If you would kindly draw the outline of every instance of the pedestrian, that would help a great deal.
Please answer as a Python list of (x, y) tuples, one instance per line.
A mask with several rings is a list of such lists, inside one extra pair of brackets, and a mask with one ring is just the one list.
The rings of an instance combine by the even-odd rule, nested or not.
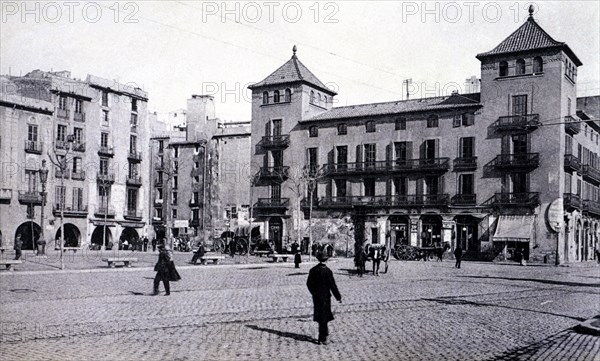
[(181, 279), (175, 267), (171, 250), (165, 245), (158, 245), (159, 251), (159, 257), (154, 269), (157, 273), (154, 279), (154, 295), (158, 295), (159, 291), (159, 287), (160, 281), (162, 281), (165, 289), (165, 294), (166, 296), (170, 295), (170, 282), (173, 281), (175, 282)]
[(460, 243), (456, 248), (454, 252), (455, 258), (456, 259), (455, 268), (459, 268), (460, 270), (461, 265), (462, 253), (462, 249)]
[(147, 252), (148, 248), (148, 239), (149, 238), (145, 237), (143, 239), (143, 252)]
[(124, 250), (128, 250), (129, 248), (129, 243), (127, 239), (125, 239), (122, 244), (122, 249)]
[(17, 234), (14, 245), (15, 255), (15, 260), (19, 260), (21, 258), (22, 252), (22, 247), (23, 243), (21, 237), (21, 233)]
[(373, 252), (373, 257), (372, 255), (373, 265), (373, 275), (379, 276), (379, 272), (380, 264), (382, 256), (382, 248), (378, 245), (374, 245), (372, 246)]
[(291, 252), (292, 254), (296, 254), (299, 250), (299, 245), (297, 241), (294, 241), (291, 246)]
[(597, 261), (600, 265), (600, 243), (597, 239), (596, 242), (595, 253)]
[(155, 252), (156, 252), (157, 242), (156, 238), (154, 237), (153, 236), (151, 243), (152, 247), (152, 251)]
[(196, 264), (198, 259), (200, 259), (204, 256), (205, 252), (205, 248), (203, 243), (204, 242), (200, 241), (198, 250), (195, 252), (190, 263), (195, 264)]
[(40, 237), (37, 242), (38, 256), (45, 256), (45, 252), (46, 242), (42, 237)]
[(365, 272), (365, 267), (368, 256), (363, 247), (360, 247), (360, 250), (357, 256), (356, 264), (359, 276), (362, 277)]
[(318, 344), (327, 344), (328, 330), (328, 322), (335, 320), (331, 308), (331, 294), (335, 297), (338, 302), (342, 303), (342, 298), (334, 279), (332, 271), (326, 266), (327, 256), (322, 252), (317, 252), (316, 257), (319, 263), (310, 270), (307, 282), (307, 286), (313, 298), (314, 313), (313, 320), (319, 324), (319, 329)]

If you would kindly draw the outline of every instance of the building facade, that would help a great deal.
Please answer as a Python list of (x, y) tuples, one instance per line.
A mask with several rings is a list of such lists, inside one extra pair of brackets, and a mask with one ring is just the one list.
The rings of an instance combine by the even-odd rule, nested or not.
[[(147, 94), (142, 90), (90, 75), (84, 80), (72, 79), (69, 72), (50, 72), (34, 71), (22, 77), (2, 76), (1, 126), (3, 135), (1, 179), (4, 196), (0, 205), (0, 226), (5, 240), (11, 244), (18, 233), (24, 240), (24, 249), (32, 249), (35, 241), (43, 234), (48, 244), (55, 244), (61, 237), (61, 217), (64, 224), (65, 246), (98, 248), (116, 246), (126, 239), (131, 243), (146, 234), (149, 211), (145, 206), (149, 187), (143, 184), (141, 175), (148, 172)], [(43, 160), (49, 170), (43, 198), (40, 174)]]
[[(257, 222), (264, 224), (265, 236), (282, 248), (289, 239), (305, 239), (311, 231), (315, 242), (334, 243), (338, 251), (348, 250), (350, 244), (363, 242), (427, 246), (446, 243), (454, 249), (459, 243), (470, 258), (482, 259), (510, 258), (518, 253), (529, 259), (550, 262), (580, 261), (593, 258), (592, 249), (598, 241), (600, 220), (599, 205), (598, 161), (600, 125), (597, 116), (597, 104), (590, 100), (587, 111), (581, 106), (586, 100), (577, 98), (577, 70), (581, 62), (567, 44), (554, 40), (530, 16), (526, 22), (491, 51), (476, 55), (481, 62), (480, 92), (392, 102), (332, 108), (334, 93), (328, 89), (297, 59), (295, 46), (292, 58), (264, 80), (252, 86), (252, 164), (256, 165), (252, 200)], [(309, 223), (302, 214), (313, 213)]]

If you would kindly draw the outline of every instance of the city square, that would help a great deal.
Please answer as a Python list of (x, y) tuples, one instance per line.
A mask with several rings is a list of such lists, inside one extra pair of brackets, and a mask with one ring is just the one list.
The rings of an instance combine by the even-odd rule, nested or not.
[[(298, 270), (290, 263), (272, 263), (259, 259), (239, 259), (223, 265), (188, 266), (180, 256), (177, 261), (182, 280), (172, 284), (171, 296), (152, 296), (152, 267), (106, 269), (102, 267), (81, 265), (85, 260), (66, 260), (67, 270), (18, 270), (0, 273), (0, 317), (2, 321), (0, 350), (3, 360), (145, 360), (316, 359), (373, 360), (597, 360), (600, 350), (599, 337), (575, 332), (574, 326), (600, 313), (600, 274), (595, 264), (589, 263), (573, 267), (556, 267), (545, 265), (522, 267), (512, 263), (501, 264), (464, 262), (462, 269), (454, 269), (454, 261), (434, 262), (415, 262), (389, 261), (389, 271), (376, 278), (369, 272), (360, 278), (354, 273), (352, 259), (333, 258), (326, 263), (332, 269), (343, 299), (333, 306), (335, 320), (330, 323), (330, 344), (316, 344), (316, 324), (312, 320), (312, 302), (306, 286), (308, 271), (315, 263), (304, 262)], [(148, 263), (157, 256), (149, 254)]]

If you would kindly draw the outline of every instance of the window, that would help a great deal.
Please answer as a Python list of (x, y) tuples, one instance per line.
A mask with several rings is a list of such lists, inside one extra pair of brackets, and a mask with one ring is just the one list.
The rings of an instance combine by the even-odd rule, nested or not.
[(406, 119), (404, 118), (399, 118), (395, 120), (395, 130), (406, 130)]
[(69, 99), (65, 96), (61, 95), (59, 97), (59, 109), (64, 110), (68, 109), (67, 108), (67, 99)]
[(336, 149), (337, 156), (336, 158), (336, 162), (338, 166), (342, 164), (346, 165), (348, 161), (348, 147), (346, 146), (337, 146)]
[(364, 144), (365, 163), (367, 167), (375, 167), (376, 161), (376, 144), (372, 143), (374, 144)]
[(158, 143), (158, 152), (161, 153), (164, 151), (164, 142), (163, 140), (159, 140)]
[(318, 137), (318, 127), (316, 126), (310, 126), (309, 129), (309, 137)]
[(98, 191), (99, 201), (100, 207), (105, 208), (108, 206), (110, 199), (110, 189), (111, 188), (100, 185), (98, 185)]
[(269, 95), (267, 91), (266, 91), (264, 92), (263, 93), (263, 98), (262, 103), (263, 105), (268, 104), (269, 104)]
[(364, 191), (364, 195), (370, 197), (376, 196), (375, 195), (375, 179), (369, 178), (368, 178), (363, 181)]
[(83, 210), (83, 188), (73, 188), (72, 208), (75, 210)]
[(137, 209), (137, 202), (138, 190), (134, 188), (128, 188), (127, 191), (127, 210), (135, 212)]
[(100, 146), (103, 148), (108, 148), (108, 133), (105, 132), (101, 132), (101, 141)]
[(313, 104), (314, 104), (315, 100), (315, 95), (314, 91), (311, 90), (310, 95), (310, 103)]
[(66, 141), (66, 138), (67, 126), (59, 124), (57, 127), (57, 141), (62, 141), (62, 142)]
[(499, 65), (499, 76), (501, 77), (508, 76), (508, 63), (505, 61), (501, 61)]
[(512, 135), (513, 154), (526, 154), (528, 151), (528, 142), (527, 135), (525, 134), (521, 134), (517, 135)]
[[(157, 183), (158, 183), (162, 184), (163, 182), (163, 172), (158, 172), (157, 175)], [(162, 196), (161, 197), (162, 199)]]
[(178, 192), (174, 191), (172, 193), (172, 204), (175, 205), (178, 203)]
[(37, 180), (38, 178), (37, 171), (26, 170), (25, 173), (28, 187), (28, 191), (29, 193), (33, 192), (37, 192)]
[(307, 153), (307, 162), (309, 169), (310, 172), (316, 171), (317, 168), (318, 170), (318, 148), (308, 148)]
[(285, 88), (285, 96), (284, 101), (287, 102), (291, 102), (291, 91), (288, 87), (286, 90)]
[(337, 127), (337, 131), (338, 135), (346, 135), (347, 133), (347, 125), (344, 123), (339, 123)]
[(38, 126), (36, 125), (29, 124), (28, 127), (28, 140), (31, 142), (37, 142), (38, 140)]
[(335, 180), (336, 192), (336, 197), (338, 198), (342, 198), (346, 197), (347, 193), (347, 181), (344, 179), (337, 179)]
[(459, 187), (458, 192), (459, 194), (468, 195), (474, 194), (474, 175), (472, 174), (460, 174), (459, 177)]
[(82, 169), (82, 158), (80, 157), (75, 157), (73, 158), (72, 171), (75, 173), (80, 173)]
[(571, 193), (572, 191), (572, 178), (571, 174), (567, 173), (565, 173), (565, 193)]
[(82, 113), (83, 101), (78, 99), (76, 99), (75, 102), (75, 113), (79, 113), (78, 114)]
[(131, 131), (136, 131), (137, 129), (136, 130), (138, 123), (138, 115), (136, 114), (131, 114), (130, 123), (131, 129), (132, 127)]
[(138, 108), (138, 106), (137, 99), (133, 98), (131, 100), (131, 110), (135, 112), (137, 112)]
[(74, 137), (74, 142), (78, 144), (83, 144), (84, 141), (83, 136), (83, 130), (82, 128), (74, 127), (73, 131)]
[(376, 125), (374, 121), (367, 121), (365, 127), (366, 125), (366, 132), (368, 133), (375, 132), (376, 130)]
[(395, 178), (393, 179), (394, 189), (395, 195), (407, 195), (408, 193), (408, 179), (405, 177), (401, 177), (399, 178)]
[(280, 200), (281, 198), (281, 185), (279, 184), (274, 184), (270, 186), (271, 190), (271, 199), (274, 200)]
[(460, 127), (461, 123), (462, 117), (461, 115), (454, 115), (453, 120), (453, 128)]
[(462, 158), (467, 158), (474, 157), (475, 151), (474, 153), (474, 148), (475, 138), (473, 137), (462, 137), (464, 138), (460, 138), (460, 142), (459, 156)]
[(192, 220), (199, 220), (200, 216), (200, 214), (199, 209), (193, 209), (192, 212)]
[(463, 114), (462, 115), (462, 126), (470, 126), (474, 124), (474, 114), (472, 113), (465, 113)]
[(517, 75), (521, 75), (525, 74), (525, 61), (522, 59), (517, 59), (516, 62), (515, 74)]
[(173, 188), (174, 189), (178, 189), (178, 176), (173, 176), (172, 180)]
[(439, 120), (438, 116), (434, 115), (432, 115), (428, 117), (427, 122), (427, 128), (437, 128), (439, 124)]
[(280, 92), (279, 90), (275, 90), (274, 93), (274, 98), (273, 96), (274, 103), (279, 103), (280, 101)]
[(323, 102), (325, 107), (327, 107), (327, 101), (328, 103), (327, 96), (324, 95), (323, 98)]
[(565, 135), (565, 154), (568, 155), (572, 154), (573, 146), (573, 138), (569, 135)]
[(542, 58), (538, 56), (533, 59), (533, 73), (536, 74), (543, 73), (543, 62)]
[(175, 158), (179, 157), (179, 150), (178, 146), (173, 146), (173, 157)]
[(318, 102), (317, 104), (321, 105), (322, 100), (321, 95), (320, 93), (316, 94), (318, 95), (317, 100), (318, 98)]
[(108, 125), (109, 119), (109, 112), (106, 110), (101, 111), (103, 112), (103, 119), (104, 125)]
[(177, 213), (177, 209), (172, 209), (172, 219), (177, 219), (178, 214)]
[(108, 170), (109, 162), (108, 158), (100, 158), (99, 170), (99, 174), (102, 175), (106, 175), (108, 174)]
[(409, 142), (395, 142), (394, 145), (394, 149), (396, 164), (399, 165), (405, 165), (407, 160), (410, 158), (410, 152), (413, 151), (409, 148), (412, 146)]
[(526, 115), (527, 113), (527, 95), (515, 95), (517, 96), (512, 96), (512, 114), (515, 115)]
[(66, 187), (64, 186), (56, 186), (55, 189), (55, 198), (56, 204), (60, 207), (62, 207), (65, 203), (66, 202), (65, 195)]
[(178, 161), (173, 161), (173, 173), (177, 173), (178, 171)]
[(102, 91), (102, 106), (108, 106), (108, 92), (106, 91)]
[(272, 122), (272, 127), (273, 127), (272, 131), (272, 135), (277, 137), (282, 135), (282, 123), (281, 119), (274, 119)]

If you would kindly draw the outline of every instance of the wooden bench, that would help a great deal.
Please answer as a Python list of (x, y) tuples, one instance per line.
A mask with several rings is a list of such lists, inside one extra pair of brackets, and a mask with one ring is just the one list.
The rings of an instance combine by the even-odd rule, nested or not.
[(281, 258), (283, 262), (287, 262), (288, 257), (292, 256), (293, 255), (283, 254), (277, 254), (273, 253), (269, 256), (272, 257), (274, 263), (277, 263), (280, 258)]
[[(81, 250), (81, 247), (63, 247), (63, 252), (65, 252), (70, 251), (75, 253), (80, 250)], [(57, 251), (60, 251), (60, 247), (55, 247), (56, 252)]]
[(116, 263), (122, 263), (127, 267), (131, 267), (131, 263), (137, 262), (139, 260), (136, 258), (127, 258), (115, 257), (113, 258), (103, 258), (102, 261), (108, 263), (109, 268), (114, 268)]
[(22, 264), (22, 261), (20, 260), (0, 260), (0, 265), (2, 265), (6, 266), (6, 270), (8, 271), (12, 271), (12, 265), (17, 264)]
[(273, 252), (270, 251), (254, 251), (254, 255), (256, 255), (260, 257), (264, 256), (263, 255), (267, 256)]
[(217, 255), (207, 255), (205, 254), (204, 256), (200, 257), (201, 264), (206, 264), (208, 260), (212, 260), (214, 264), (218, 264), (219, 262), (219, 260), (221, 260), (225, 259), (225, 256)]

